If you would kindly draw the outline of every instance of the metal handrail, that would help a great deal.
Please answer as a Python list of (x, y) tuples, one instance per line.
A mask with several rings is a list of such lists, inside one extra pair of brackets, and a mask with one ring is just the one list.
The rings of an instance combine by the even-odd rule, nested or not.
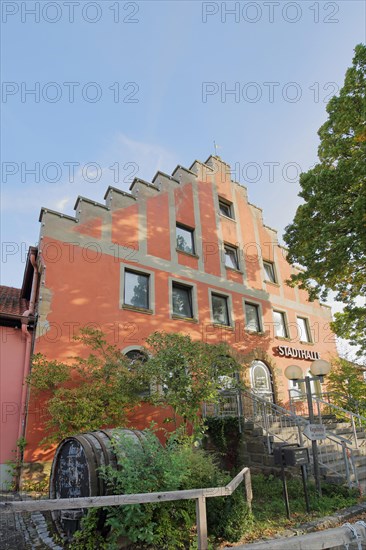
[[(350, 441), (343, 437), (330, 431), (326, 431), (326, 440), (336, 444), (340, 447), (340, 452), (344, 466), (344, 476), (347, 480), (348, 485), (352, 487), (351, 474), (351, 469), (354, 476), (355, 484), (358, 485), (357, 470), (354, 461), (354, 455), (350, 446)], [(281, 416), (289, 418), (298, 428), (298, 440), (301, 447), (304, 443), (303, 435), (301, 429), (310, 424), (309, 420), (301, 416), (297, 415), (291, 411), (264, 399), (253, 393), (243, 389), (243, 395), (254, 401), (256, 401), (269, 408)], [(270, 451), (271, 447), (270, 436), (274, 436), (281, 440), (284, 440), (277, 434), (271, 433), (270, 424), (267, 415), (263, 415), (263, 424), (258, 423), (253, 415), (253, 422), (260, 425), (266, 433), (268, 450)], [(331, 467), (329, 463), (322, 461), (323, 454), (327, 456), (328, 453), (325, 444), (324, 447), (320, 446), (320, 458), (319, 462), (322, 467), (339, 475), (339, 471)]]
[[(321, 409), (319, 405), (322, 403), (328, 407), (334, 409), (343, 413), (349, 416), (352, 428), (355, 444), (356, 449), (360, 448), (359, 447), (359, 443), (357, 435), (357, 431), (356, 427), (355, 418), (359, 419), (360, 422), (366, 422), (366, 418), (358, 414), (343, 408), (337, 405), (328, 402), (322, 399), (316, 395), (312, 395), (312, 399), (317, 403), (318, 413), (320, 423), (322, 423)], [(293, 388), (289, 391), (302, 395), (302, 391), (295, 389), (297, 388)], [(348, 440), (349, 443), (352, 444), (352, 440)]]
[[(216, 404), (212, 405), (203, 404), (203, 416), (238, 416), (239, 420), (252, 420), (253, 424), (261, 427), (266, 438), (268, 453), (272, 454), (272, 437), (282, 441), (289, 441), (272, 429), (274, 418), (278, 421), (281, 429), (288, 427), (297, 427), (296, 441), (302, 446), (309, 441), (303, 437), (303, 430), (311, 423), (308, 419), (296, 414), (292, 411), (273, 403), (254, 393), (244, 389), (240, 391), (223, 392), (223, 396), (229, 399), (229, 408)], [(327, 430), (325, 439), (318, 445), (319, 457), (319, 463), (323, 468), (332, 473), (345, 478), (349, 486), (355, 485), (351, 480), (351, 472), (354, 476), (356, 485), (358, 485), (357, 472), (355, 465), (354, 454), (351, 447), (352, 441)], [(252, 403), (252, 409), (248, 412), (247, 406), (249, 399)], [(334, 450), (334, 444), (338, 450)]]

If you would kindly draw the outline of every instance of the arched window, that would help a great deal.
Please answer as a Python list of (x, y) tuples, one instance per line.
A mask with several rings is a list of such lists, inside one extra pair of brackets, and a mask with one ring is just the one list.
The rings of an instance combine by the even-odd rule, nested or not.
[(250, 376), (251, 374), (251, 384), (253, 392), (257, 394), (261, 397), (271, 402), (274, 402), (274, 396), (272, 380), (272, 376), (270, 371), (266, 364), (262, 361), (256, 360), (251, 365)]
[[(124, 354), (129, 360), (131, 371), (133, 368), (134, 364), (138, 363), (136, 362), (141, 362), (145, 363), (148, 359), (148, 357), (144, 352), (139, 349), (133, 349), (131, 350), (130, 350)], [(146, 397), (150, 395), (150, 388), (148, 384), (145, 389), (144, 387), (140, 393), (141, 398), (142, 397)]]

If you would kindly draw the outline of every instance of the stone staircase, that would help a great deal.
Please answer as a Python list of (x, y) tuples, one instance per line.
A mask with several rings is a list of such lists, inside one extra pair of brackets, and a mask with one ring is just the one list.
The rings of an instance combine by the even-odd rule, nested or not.
[[(242, 408), (237, 407), (236, 412), (225, 407), (211, 411), (211, 415), (220, 416), (239, 416), (242, 428), (242, 457), (245, 463), (255, 471), (274, 472), (280, 469), (274, 462), (273, 447), (282, 443), (299, 445), (307, 447), (312, 461), (312, 448), (311, 441), (303, 434), (304, 430), (309, 423), (309, 419), (298, 415), (288, 410), (269, 402), (258, 396), (248, 391), (244, 391), (241, 397)], [(318, 456), (321, 476), (326, 481), (334, 483), (346, 483), (350, 486), (358, 486), (366, 490), (366, 433), (364, 428), (357, 427), (352, 417), (352, 423), (337, 419), (333, 413), (314, 418), (316, 423), (323, 423), (326, 427), (326, 439), (318, 442)], [(231, 404), (237, 401), (231, 398)]]
[[(271, 451), (274, 445), (283, 443), (298, 444), (309, 448), (311, 457), (311, 441), (305, 437), (299, 443), (299, 433), (297, 424), (281, 426), (279, 421), (269, 422), (269, 432), (265, 433), (264, 429), (251, 421), (243, 423), (243, 441), (244, 448), (243, 453), (246, 463), (255, 470), (269, 472), (281, 470), (275, 463)], [(327, 439), (323, 442), (318, 442), (318, 450), (320, 465), (320, 472), (324, 481), (335, 483), (345, 483), (344, 468), (345, 452), (347, 456), (347, 450), (343, 451), (338, 442)], [(361, 443), (358, 449), (354, 448), (349, 449), (353, 457), (348, 456), (349, 473), (348, 480), (354, 486), (366, 484), (366, 434), (364, 430), (358, 429), (358, 437)], [(332, 433), (347, 440), (352, 434), (352, 429), (346, 423), (334, 421), (330, 424)]]

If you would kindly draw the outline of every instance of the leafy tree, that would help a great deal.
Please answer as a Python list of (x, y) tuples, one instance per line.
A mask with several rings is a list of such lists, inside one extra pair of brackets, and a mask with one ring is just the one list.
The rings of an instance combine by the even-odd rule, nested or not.
[(101, 331), (88, 328), (82, 330), (75, 340), (80, 342), (92, 351), (87, 358), (75, 357), (72, 365), (56, 361), (49, 361), (41, 354), (34, 355), (31, 373), (28, 379), (30, 386), (45, 396), (46, 427), (48, 434), (42, 443), (47, 444), (77, 433), (126, 424), (128, 411), (141, 400), (139, 393), (146, 387), (146, 381), (139, 370), (130, 368), (130, 361), (114, 346), (108, 345)]
[(153, 403), (160, 405), (169, 405), (174, 409), (176, 423), (179, 416), (183, 419), (183, 431), (186, 432), (187, 423), (192, 424), (195, 430), (199, 430), (203, 423), (202, 419), (199, 413), (203, 402), (213, 403), (219, 401), (221, 390), (227, 385), (229, 379), (233, 386), (237, 385), (236, 373), (240, 370), (240, 365), (230, 354), (230, 348), (224, 343), (210, 344), (200, 341), (192, 341), (189, 335), (184, 335), (175, 333), (155, 332), (147, 338), (146, 342), (151, 354), (148, 360), (141, 366), (153, 381), (150, 399)]
[(343, 313), (337, 313), (332, 327), (338, 336), (349, 339), (351, 344), (360, 346), (358, 356), (366, 351), (366, 307), (364, 302), (360, 305), (366, 293), (366, 124), (365, 120), (366, 106), (366, 46), (359, 43), (356, 47), (352, 67), (347, 70), (343, 87), (338, 96), (334, 96), (327, 105), (328, 119), (319, 130), (320, 144), (318, 151), (319, 164), (300, 176), (301, 191), (299, 195), (305, 202), (298, 207), (293, 223), (287, 226), (284, 238), (289, 248), (288, 261), (299, 264), (306, 269), (291, 276), (289, 283), (307, 289), (312, 300), (318, 297), (325, 299), (328, 288), (336, 292), (336, 300), (345, 304)]
[(365, 416), (366, 412), (366, 382), (363, 375), (363, 370), (350, 361), (341, 358), (332, 361), (332, 368), (327, 377), (327, 389), (332, 395), (331, 402), (354, 413)]

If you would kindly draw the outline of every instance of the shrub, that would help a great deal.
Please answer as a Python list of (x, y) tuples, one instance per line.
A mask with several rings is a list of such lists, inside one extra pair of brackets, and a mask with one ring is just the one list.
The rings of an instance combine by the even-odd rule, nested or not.
[[(213, 456), (201, 449), (194, 448), (186, 442), (168, 441), (166, 448), (160, 444), (152, 430), (145, 430), (146, 440), (143, 446), (125, 436), (112, 440), (118, 458), (119, 470), (107, 467), (101, 472), (113, 494), (126, 494), (163, 491), (171, 491), (207, 487), (225, 486), (230, 479), (229, 475), (219, 469)], [(107, 512), (107, 524), (111, 529), (109, 537), (109, 548), (115, 548), (120, 537), (126, 537), (137, 546), (165, 549), (194, 548), (196, 541), (195, 525), (196, 521), (195, 502), (191, 500), (160, 503), (153, 503), (120, 507), (110, 507)], [(239, 489), (230, 497), (215, 497), (207, 500), (208, 529), (210, 534), (232, 541), (240, 540), (248, 514), (243, 492)]]

